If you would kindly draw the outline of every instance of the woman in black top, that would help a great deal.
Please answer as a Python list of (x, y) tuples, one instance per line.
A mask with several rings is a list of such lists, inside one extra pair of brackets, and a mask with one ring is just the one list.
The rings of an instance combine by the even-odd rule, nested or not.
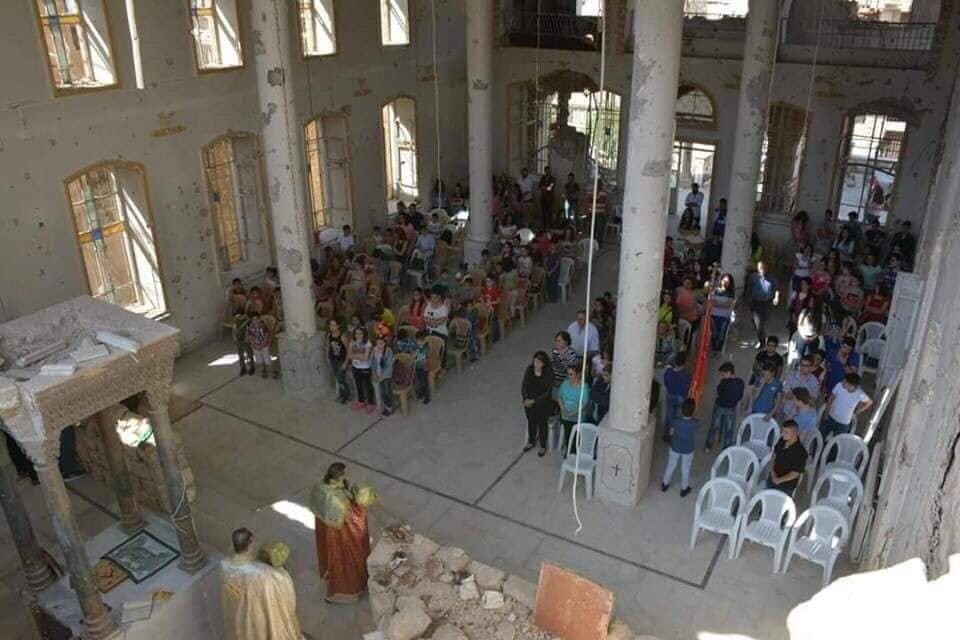
[(527, 368), (523, 378), (521, 390), (524, 408), (528, 423), (528, 444), (523, 448), (525, 452), (533, 448), (538, 440), (540, 447), (538, 456), (542, 457), (546, 454), (548, 426), (548, 420), (553, 411), (553, 378), (549, 358), (545, 352), (539, 351), (534, 354), (532, 363)]

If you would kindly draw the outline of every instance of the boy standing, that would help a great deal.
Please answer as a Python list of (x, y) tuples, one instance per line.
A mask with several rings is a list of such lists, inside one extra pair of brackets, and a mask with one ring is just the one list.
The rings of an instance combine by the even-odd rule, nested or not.
[(834, 386), (827, 401), (826, 417), (820, 428), (824, 439), (840, 433), (849, 433), (853, 418), (869, 410), (874, 404), (872, 400), (860, 387), (861, 379), (857, 373), (847, 373), (841, 381)]
[(330, 369), (335, 378), (337, 387), (337, 402), (344, 404), (350, 400), (350, 393), (346, 378), (346, 346), (339, 322), (335, 319), (331, 319), (328, 323), (328, 358)]
[(416, 340), (417, 348), (414, 354), (415, 382), (415, 393), (416, 397), (421, 398), (424, 404), (429, 404), (431, 400), (427, 365), (430, 349), (430, 347), (426, 340), (427, 336), (427, 331), (421, 330), (416, 333)]
[(755, 384), (760, 372), (764, 366), (769, 365), (773, 367), (775, 377), (779, 377), (782, 371), (784, 363), (783, 357), (777, 351), (779, 343), (777, 336), (771, 335), (766, 339), (763, 349), (759, 352), (755, 358), (753, 366), (753, 374), (750, 381), (751, 384)]
[(761, 369), (760, 376), (756, 384), (754, 396), (751, 408), (751, 413), (763, 414), (766, 420), (772, 419), (773, 414), (779, 410), (783, 399), (783, 386), (780, 380), (775, 377), (775, 371), (772, 365), (767, 364)]
[(393, 403), (392, 380), (395, 356), (384, 335), (377, 335), (372, 355), (372, 372), (379, 389), (383, 407), (382, 416), (390, 416), (393, 411)]
[(682, 416), (671, 420), (669, 424), (669, 429), (671, 436), (671, 447), (666, 468), (663, 475), (661, 489), (664, 493), (669, 489), (670, 483), (678, 465), (681, 467), (681, 497), (686, 497), (690, 492), (690, 473), (695, 445), (695, 434), (700, 424), (693, 416), (696, 406), (694, 400), (688, 398), (683, 401), (681, 409)]
[[(261, 367), (261, 374), (263, 378), (268, 378), (268, 369), (272, 361), (270, 351), (272, 337), (268, 328), (261, 315), (256, 311), (252, 311), (248, 314), (250, 319), (247, 328), (247, 340), (254, 356), (254, 364), (259, 363)], [(274, 366), (274, 378), (278, 377), (278, 371)]]
[(726, 362), (719, 367), (721, 379), (717, 387), (716, 399), (710, 426), (707, 435), (705, 447), (705, 452), (710, 452), (715, 434), (719, 434), (719, 439), (724, 449), (733, 445), (736, 414), (737, 407), (743, 397), (745, 389), (745, 381), (735, 376), (735, 366), (730, 362)]
[(692, 380), (691, 373), (685, 369), (686, 359), (685, 353), (680, 353), (674, 359), (673, 363), (666, 368), (663, 375), (666, 394), (666, 413), (667, 425), (672, 420), (680, 417), (681, 407), (688, 395)]
[(234, 315), (233, 338), (237, 348), (240, 365), (240, 376), (248, 374), (253, 375), (255, 372), (255, 364), (253, 351), (248, 341), (247, 335), (250, 318), (241, 310)]

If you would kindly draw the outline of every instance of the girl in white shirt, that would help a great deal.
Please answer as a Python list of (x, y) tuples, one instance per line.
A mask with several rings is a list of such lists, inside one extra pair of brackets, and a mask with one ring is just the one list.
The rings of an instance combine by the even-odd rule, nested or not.
[(365, 327), (360, 326), (355, 328), (352, 333), (352, 338), (348, 350), (348, 360), (351, 366), (357, 389), (358, 399), (353, 405), (354, 410), (364, 410), (371, 415), (376, 409), (376, 402), (372, 383), (371, 360), (373, 347), (369, 339), (368, 333)]

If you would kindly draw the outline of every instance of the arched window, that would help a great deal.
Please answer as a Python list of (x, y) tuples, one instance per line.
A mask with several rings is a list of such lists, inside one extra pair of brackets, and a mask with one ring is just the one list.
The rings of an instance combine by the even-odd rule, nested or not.
[(712, 100), (705, 92), (695, 86), (681, 86), (676, 105), (676, 117), (680, 124), (688, 126), (713, 126), (715, 122), (715, 112)]
[(138, 164), (118, 161), (108, 161), (88, 168), (66, 180), (66, 187), (90, 295), (149, 317), (156, 317), (166, 312), (166, 302), (161, 280), (143, 166)]

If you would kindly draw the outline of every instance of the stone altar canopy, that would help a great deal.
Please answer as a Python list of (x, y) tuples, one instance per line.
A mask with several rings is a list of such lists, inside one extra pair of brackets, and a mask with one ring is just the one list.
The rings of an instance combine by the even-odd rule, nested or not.
[[(0, 326), (0, 426), (19, 443), (36, 467), (44, 497), (64, 556), (71, 586), (78, 599), (88, 637), (98, 640), (117, 634), (117, 623), (102, 601), (59, 468), (60, 434), (65, 427), (99, 415), (108, 416), (115, 405), (137, 394), (145, 395), (170, 504), (174, 506), (171, 516), (180, 547), (180, 569), (193, 575), (208, 563), (201, 549), (177, 458), (167, 406), (174, 362), (179, 349), (178, 330), (127, 311), (113, 304), (81, 296)], [(29, 521), (16, 493), (9, 465), (0, 463), (5, 473), (0, 478), (3, 507), (15, 533), (15, 539), (31, 588), (38, 592), (53, 582), (44, 566)], [(132, 492), (128, 473), (120, 462), (110, 463), (122, 516), (121, 527), (130, 532), (143, 527), (143, 520)], [(111, 448), (120, 451), (115, 429), (104, 428), (105, 433), (113, 431)], [(122, 461), (122, 455), (109, 455), (112, 461)]]

